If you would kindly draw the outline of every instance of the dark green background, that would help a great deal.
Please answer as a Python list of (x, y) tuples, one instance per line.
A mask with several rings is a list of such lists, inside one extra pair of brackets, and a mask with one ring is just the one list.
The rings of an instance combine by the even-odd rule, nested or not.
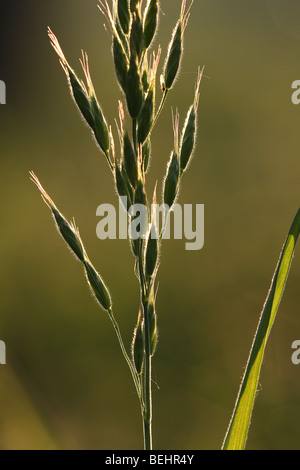
[[(138, 284), (133, 274), (133, 261), (127, 241), (99, 241), (96, 236), (96, 207), (103, 202), (117, 204), (110, 171), (75, 109), (68, 93), (65, 77), (47, 37), (47, 25), (51, 26), (72, 66), (80, 73), (81, 48), (88, 52), (93, 82), (107, 119), (113, 126), (120, 94), (113, 75), (109, 35), (105, 31), (96, 0), (9, 1), (1, 3), (0, 53), (0, 77), (7, 85), (7, 104), (1, 107), (1, 168), (0, 339), (7, 343), (7, 365), (0, 366), (0, 449), (141, 449), (143, 445), (139, 405), (131, 379), (109, 320), (92, 299), (84, 279), (81, 266), (72, 257), (57, 234), (49, 212), (29, 178), (29, 171), (34, 170), (53, 199), (68, 219), (75, 218), (89, 255), (109, 286), (125, 343), (129, 348), (138, 308)], [(291, 83), (300, 78), (300, 2), (281, 0), (195, 0), (185, 40), (185, 53), (180, 79), (168, 101), (153, 136), (153, 155), (149, 177), (149, 192), (157, 179), (159, 190), (172, 145), (171, 107), (178, 107), (182, 122), (192, 99), (198, 64), (205, 67), (200, 99), (198, 143), (192, 166), (185, 176), (178, 203), (205, 204), (205, 247), (199, 252), (185, 251), (183, 240), (165, 241), (162, 254), (157, 305), (159, 318), (159, 346), (153, 362), (154, 449), (220, 449), (258, 319), (284, 239), (299, 205), (300, 108), (291, 103)], [(267, 349), (247, 447), (251, 449), (300, 449), (300, 367), (291, 363), (291, 343), (300, 337), (299, 256), (296, 249), (296, 257)], [(162, 65), (171, 33), (180, 9), (180, 0), (161, 0), (160, 30), (155, 43), (162, 46)]]

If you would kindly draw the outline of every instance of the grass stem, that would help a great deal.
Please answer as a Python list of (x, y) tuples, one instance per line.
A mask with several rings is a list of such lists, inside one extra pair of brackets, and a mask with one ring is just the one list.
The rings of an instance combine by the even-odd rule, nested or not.
[(146, 301), (143, 306), (144, 312), (144, 320), (145, 342), (145, 359), (144, 382), (144, 398), (145, 402), (144, 423), (144, 444), (145, 450), (152, 450), (152, 401), (151, 378), (151, 362), (150, 339), (150, 326), (149, 321), (148, 302)]
[(123, 355), (127, 363), (131, 373), (136, 389), (138, 395), (140, 400), (141, 400), (142, 396), (142, 392), (140, 382), (135, 370), (134, 366), (127, 353), (121, 334), (117, 321), (116, 322), (112, 309), (108, 312), (117, 336)]

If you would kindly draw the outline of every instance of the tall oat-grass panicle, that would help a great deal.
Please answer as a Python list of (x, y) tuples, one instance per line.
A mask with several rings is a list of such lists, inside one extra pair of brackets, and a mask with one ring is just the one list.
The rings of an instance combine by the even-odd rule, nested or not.
[[(105, 18), (112, 35), (112, 54), (116, 77), (121, 95), (118, 105), (119, 117), (117, 128), (119, 147), (116, 147), (112, 131), (97, 97), (90, 73), (88, 55), (83, 52), (80, 60), (85, 81), (79, 78), (69, 64), (55, 35), (49, 28), (48, 33), (52, 45), (66, 74), (71, 95), (79, 111), (90, 130), (97, 145), (107, 160), (117, 193), (125, 206), (129, 222), (133, 222), (136, 216), (132, 210), (133, 204), (142, 204), (146, 208), (144, 224), (139, 236), (131, 238), (131, 247), (134, 260), (134, 271), (139, 282), (140, 304), (129, 355), (124, 345), (118, 324), (114, 316), (111, 296), (103, 280), (88, 257), (75, 222), (69, 223), (57, 208), (32, 171), (31, 178), (39, 189), (44, 200), (51, 210), (59, 232), (78, 260), (82, 263), (88, 284), (97, 301), (112, 321), (122, 352), (130, 370), (138, 396), (142, 414), (145, 450), (152, 449), (152, 413), (151, 362), (157, 346), (158, 331), (156, 306), (157, 282), (162, 236), (151, 213), (146, 186), (146, 180), (151, 154), (151, 140), (152, 134), (169, 92), (173, 89), (182, 64), (184, 35), (190, 15), (192, 0), (187, 9), (187, 0), (182, 0), (181, 9), (168, 46), (160, 77), (160, 98), (156, 88), (159, 65), (162, 51), (160, 46), (153, 50), (158, 27), (160, 4), (159, 0), (113, 0), (110, 8), (108, 0), (100, 0), (98, 6)], [(202, 74), (199, 68), (193, 102), (189, 108), (181, 133), (179, 127), (179, 114), (177, 110), (173, 117), (174, 143), (162, 181), (162, 201), (169, 212), (178, 197), (182, 178), (190, 163), (195, 146), (197, 127), (197, 115)], [(156, 203), (156, 185), (151, 200)]]

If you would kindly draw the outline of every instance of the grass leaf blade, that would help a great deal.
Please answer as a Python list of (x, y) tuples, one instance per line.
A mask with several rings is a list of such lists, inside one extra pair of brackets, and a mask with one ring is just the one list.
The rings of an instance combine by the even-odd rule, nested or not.
[(300, 232), (300, 208), (298, 211), (292, 224), (281, 253), (261, 315), (258, 324), (250, 352), (244, 375), (242, 379), (234, 409), (226, 434), (222, 448), (225, 450), (243, 450), (246, 443), (259, 377), (266, 344), (268, 338), (282, 297), (292, 261), (297, 240)]

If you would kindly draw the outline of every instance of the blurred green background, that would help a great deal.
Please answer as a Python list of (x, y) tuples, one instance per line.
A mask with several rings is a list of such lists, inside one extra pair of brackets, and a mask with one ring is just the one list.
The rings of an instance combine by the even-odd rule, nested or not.
[[(7, 85), (7, 104), (1, 107), (1, 166), (0, 339), (6, 342), (8, 364), (0, 366), (0, 449), (141, 449), (143, 445), (140, 412), (133, 385), (110, 322), (92, 299), (84, 279), (81, 266), (75, 261), (56, 232), (50, 213), (29, 178), (29, 171), (33, 169), (55, 202), (68, 219), (75, 218), (89, 255), (109, 286), (125, 343), (129, 348), (138, 310), (138, 285), (133, 273), (133, 260), (127, 241), (99, 241), (96, 236), (96, 208), (102, 203), (118, 204), (109, 169), (76, 111), (68, 92), (65, 77), (47, 37), (47, 25), (56, 33), (69, 63), (80, 73), (81, 48), (88, 52), (94, 85), (108, 121), (114, 126), (120, 93), (113, 76), (109, 34), (105, 31), (96, 0), (9, 1), (1, 4), (0, 53), (0, 77)], [(292, 82), (300, 78), (300, 5), (296, 0), (245, 1), (231, 0), (195, 0), (185, 39), (185, 53), (180, 79), (169, 98), (153, 137), (153, 154), (149, 176), (149, 192), (158, 179), (159, 189), (173, 142), (171, 108), (178, 107), (182, 122), (192, 98), (198, 65), (206, 67), (200, 96), (198, 145), (192, 165), (183, 182), (179, 203), (205, 204), (205, 245), (201, 251), (185, 251), (183, 240), (165, 241), (162, 252), (157, 305), (159, 317), (159, 346), (153, 362), (154, 449), (220, 449), (223, 440), (258, 319), (284, 239), (299, 205), (300, 108), (291, 103)], [(291, 363), (292, 342), (300, 337), (299, 255), (297, 251), (285, 293), (267, 348), (247, 449), (300, 449), (300, 367)], [(181, 0), (162, 0), (159, 32), (155, 45), (161, 44), (163, 58), (180, 9)]]

